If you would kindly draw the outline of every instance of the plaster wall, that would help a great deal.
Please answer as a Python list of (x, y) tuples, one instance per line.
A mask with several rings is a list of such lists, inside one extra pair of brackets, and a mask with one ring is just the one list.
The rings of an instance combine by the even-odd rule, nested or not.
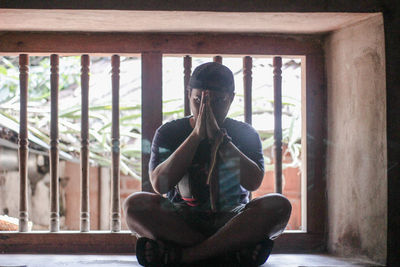
[[(67, 182), (65, 189), (65, 222), (66, 230), (80, 230), (80, 220), (81, 198), (81, 190), (80, 171), (81, 171), (79, 163), (70, 162), (66, 162), (64, 172), (66, 176)], [(89, 168), (89, 201), (90, 223), (90, 230), (99, 230), (99, 172), (97, 167), (91, 166)]]
[[(30, 153), (28, 160), (28, 211), (29, 221), (32, 222), (32, 230), (47, 230), (49, 225), (50, 217), (50, 198), (49, 200), (50, 191), (49, 187), (50, 181), (50, 177), (49, 173), (43, 173), (38, 171), (38, 154)], [(18, 157), (17, 150), (8, 149), (0, 146), (0, 215), (7, 215), (14, 218), (19, 218), (19, 203), (20, 177), (18, 169)], [(63, 224), (63, 218), (61, 215), (60, 220), (61, 224)]]
[(327, 36), (325, 44), (327, 88), (327, 176), (328, 218), (328, 250), (332, 253), (343, 256), (365, 257), (380, 263), (386, 263), (387, 221), (387, 181), (386, 100), (385, 62), (383, 18), (379, 15), (354, 25), (335, 31)]

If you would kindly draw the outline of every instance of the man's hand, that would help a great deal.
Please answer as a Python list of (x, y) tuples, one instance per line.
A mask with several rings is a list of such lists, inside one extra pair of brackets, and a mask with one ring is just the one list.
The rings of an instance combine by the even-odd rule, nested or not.
[(195, 126), (193, 130), (193, 132), (200, 140), (200, 141), (207, 137), (206, 124), (206, 116), (205, 112), (206, 108), (206, 93), (207, 92), (203, 91), (201, 97), (201, 101), (198, 115), (195, 122)]
[(215, 140), (219, 135), (220, 133), (220, 127), (219, 127), (212, 110), (210, 99), (209, 95), (206, 95), (206, 107), (205, 111), (206, 115), (206, 131), (208, 139), (211, 141)]

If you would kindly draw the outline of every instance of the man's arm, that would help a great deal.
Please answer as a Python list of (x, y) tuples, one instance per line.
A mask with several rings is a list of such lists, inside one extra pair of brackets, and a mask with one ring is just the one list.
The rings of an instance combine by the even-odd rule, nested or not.
[(155, 191), (161, 194), (166, 193), (174, 187), (182, 178), (191, 164), (197, 148), (199, 144), (206, 136), (204, 109), (204, 97), (202, 97), (202, 101), (200, 107), (198, 117), (195, 122), (195, 126), (192, 132), (184, 142), (163, 162), (158, 165), (154, 170), (150, 170), (149, 174), (150, 176), (150, 180)]
[(232, 142), (228, 142), (228, 143), (220, 145), (219, 150), (219, 154), (223, 160), (229, 160), (233, 158), (239, 158), (239, 164), (238, 168), (240, 168), (240, 184), (246, 189), (250, 191), (254, 191), (254, 190), (258, 189), (261, 184), (264, 174), (264, 173), (260, 168), (254, 161), (249, 158), (235, 146)]
[(227, 144), (222, 144), (222, 138), (223, 134), (217, 123), (214, 115), (211, 108), (209, 99), (207, 99), (205, 112), (206, 114), (206, 119), (207, 127), (206, 127), (208, 138), (213, 141), (213, 149), (219, 149), (219, 154), (222, 160), (230, 160), (234, 158), (238, 158), (239, 166), (236, 167), (240, 169), (240, 184), (246, 189), (250, 191), (256, 190), (261, 184), (264, 174), (264, 173), (256, 163), (248, 157), (241, 151), (231, 142), (225, 143)]

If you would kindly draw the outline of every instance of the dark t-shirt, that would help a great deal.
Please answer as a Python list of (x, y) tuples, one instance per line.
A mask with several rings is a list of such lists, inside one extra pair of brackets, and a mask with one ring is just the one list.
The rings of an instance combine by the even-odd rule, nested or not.
[[(196, 199), (191, 199), (183, 198), (178, 186), (167, 193), (168, 199), (175, 203), (185, 203), (192, 206), (200, 205), (206, 208), (209, 206), (209, 189), (205, 182), (209, 167), (210, 155), (210, 146), (206, 138), (199, 144), (194, 157), (186, 175), (196, 189)], [(156, 132), (152, 143), (149, 169), (154, 170), (158, 165), (169, 157), (185, 140), (189, 136), (193, 129), (190, 125), (189, 117), (184, 117), (167, 123), (158, 128)], [(249, 192), (240, 185), (240, 165), (239, 158), (230, 157), (224, 160), (221, 159), (217, 160), (216, 170), (218, 170), (219, 192), (218, 204), (220, 209), (229, 208), (240, 203), (246, 204), (249, 200)], [(261, 143), (259, 136), (253, 127), (248, 124), (228, 118), (226, 118), (222, 127), (226, 129), (227, 133), (232, 139), (232, 143), (243, 153), (257, 164), (262, 171), (264, 171), (264, 162)]]

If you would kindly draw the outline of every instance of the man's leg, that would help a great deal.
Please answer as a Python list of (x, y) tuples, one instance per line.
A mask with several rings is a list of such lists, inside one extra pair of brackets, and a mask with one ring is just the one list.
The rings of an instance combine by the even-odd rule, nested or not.
[(188, 226), (184, 220), (178, 216), (170, 202), (161, 196), (156, 194), (144, 192), (138, 192), (129, 196), (124, 203), (124, 212), (125, 210), (127, 224), (130, 230), (137, 233), (141, 236), (153, 239), (173, 242), (182, 246), (192, 246), (205, 240), (205, 237), (201, 233), (197, 232)]
[(230, 251), (237, 250), (241, 248), (261, 242), (264, 238), (275, 238), (282, 233), (285, 228), (290, 217), (291, 209), (291, 204), (285, 197), (279, 194), (271, 194), (255, 199), (248, 203), (243, 211), (232, 219), (214, 235), (200, 243), (194, 246), (182, 249), (182, 262), (190, 262), (212, 257)]

